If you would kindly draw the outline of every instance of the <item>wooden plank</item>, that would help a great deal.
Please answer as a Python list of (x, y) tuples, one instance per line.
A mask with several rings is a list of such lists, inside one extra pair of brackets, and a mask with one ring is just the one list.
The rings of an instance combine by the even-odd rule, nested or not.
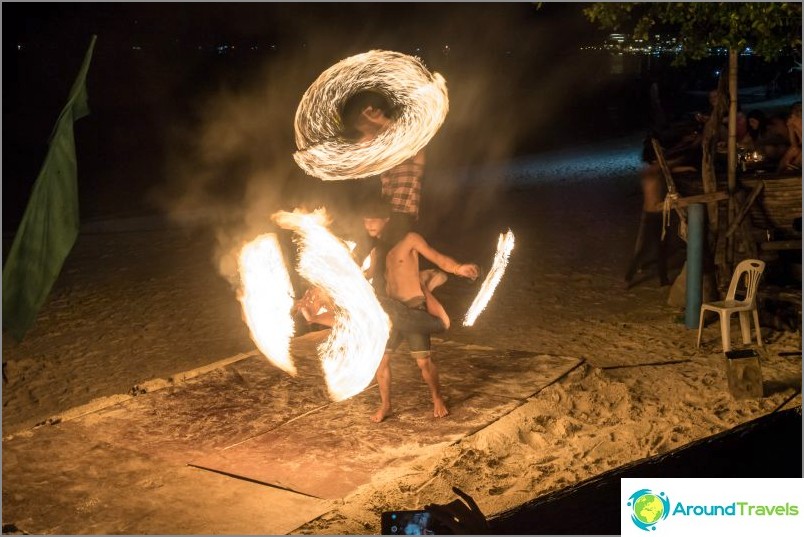
[(664, 157), (663, 149), (656, 138), (651, 138), (651, 143), (653, 148), (659, 165), (667, 185), (668, 194), (673, 194), (677, 193), (677, 189), (671, 173)]
[(765, 251), (792, 250), (798, 250), (802, 249), (802, 243), (801, 238), (797, 240), (789, 240), (777, 241), (765, 242), (761, 244), (761, 249)]
[[(720, 201), (728, 199), (728, 193), (724, 191), (711, 192), (713, 193), (695, 195), (679, 198), (672, 200), (672, 206), (675, 208), (680, 208), (697, 203), (707, 203)], [(657, 211), (663, 209), (663, 202), (656, 204), (655, 208)]]

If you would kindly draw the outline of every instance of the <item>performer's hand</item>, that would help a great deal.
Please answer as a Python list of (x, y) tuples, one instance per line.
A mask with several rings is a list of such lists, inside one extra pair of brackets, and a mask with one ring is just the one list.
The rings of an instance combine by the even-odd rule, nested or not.
[(462, 264), (457, 267), (454, 274), (474, 280), (478, 277), (479, 273), (479, 267), (474, 264)]
[(432, 504), (425, 507), (433, 516), (437, 523), (452, 530), (454, 534), (463, 535), (480, 535), (489, 533), (489, 527), (486, 518), (472, 497), (455, 486), (451, 489), (465, 501), (457, 499), (447, 504)]

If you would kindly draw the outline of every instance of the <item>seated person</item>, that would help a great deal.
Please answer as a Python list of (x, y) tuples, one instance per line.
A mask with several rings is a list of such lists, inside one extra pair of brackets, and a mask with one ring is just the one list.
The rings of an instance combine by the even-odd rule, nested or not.
[(786, 152), (789, 146), (789, 135), (786, 116), (781, 114), (776, 114), (766, 119), (765, 137), (761, 141), (761, 147), (759, 151), (764, 154), (767, 160), (771, 162), (778, 162)]
[(788, 134), (790, 146), (782, 157), (779, 164), (778, 171), (800, 171), (802, 164), (802, 116), (801, 101), (791, 107), (790, 114), (787, 120)]
[[(333, 326), (334, 322), (334, 307), (329, 296), (319, 287), (310, 286), (301, 298), (295, 302), (292, 312), (293, 316), (301, 315), (307, 323), (311, 330), (319, 330), (324, 328)], [(315, 328), (316, 324), (321, 328)]]
[(745, 136), (738, 140), (738, 144), (743, 146), (750, 151), (760, 151), (761, 145), (761, 140), (765, 138), (767, 127), (767, 121), (764, 113), (760, 110), (752, 110), (747, 117), (747, 131)]

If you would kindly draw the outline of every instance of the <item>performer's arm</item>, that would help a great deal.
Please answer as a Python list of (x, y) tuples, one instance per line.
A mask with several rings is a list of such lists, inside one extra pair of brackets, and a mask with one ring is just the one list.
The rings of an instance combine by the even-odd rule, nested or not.
[(371, 280), (374, 276), (377, 263), (377, 248), (375, 247), (369, 252), (370, 262), (369, 267), (363, 272), (366, 279)]
[(420, 254), (446, 272), (472, 279), (476, 279), (479, 273), (478, 265), (470, 264), (461, 264), (452, 258), (441, 253), (430, 246), (420, 234), (411, 232), (407, 237), (410, 242), (411, 247)]

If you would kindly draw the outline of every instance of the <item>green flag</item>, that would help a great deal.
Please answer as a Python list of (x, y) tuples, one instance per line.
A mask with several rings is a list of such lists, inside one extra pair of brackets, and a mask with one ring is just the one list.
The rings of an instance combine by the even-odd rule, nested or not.
[(78, 235), (79, 227), (77, 168), (73, 122), (89, 114), (86, 79), (96, 39), (93, 35), (78, 75), (71, 89), (67, 103), (60, 114), (50, 138), (48, 151), (32, 190), (30, 198), (3, 269), (3, 325), (19, 342), (33, 323)]

